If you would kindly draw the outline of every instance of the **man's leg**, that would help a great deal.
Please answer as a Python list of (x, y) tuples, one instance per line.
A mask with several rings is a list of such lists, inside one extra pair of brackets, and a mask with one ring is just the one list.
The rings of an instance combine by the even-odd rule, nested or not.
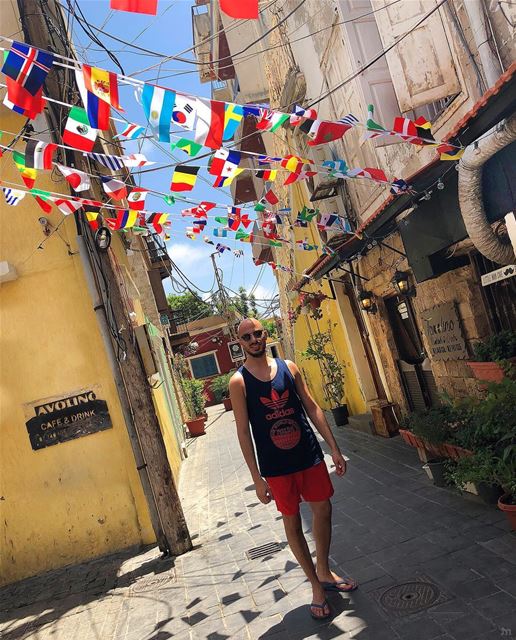
[(313, 518), (312, 529), (316, 547), (316, 574), (320, 582), (333, 583), (339, 581), (344, 582), (338, 590), (347, 591), (355, 584), (353, 580), (344, 579), (329, 569), (329, 554), (331, 541), (332, 519), (332, 506), (330, 500), (328, 499), (323, 501), (309, 503), (312, 510)]
[[(293, 515), (287, 515), (283, 514), (283, 520), (288, 543), (295, 557), (308, 579), (312, 587), (313, 595), (312, 603), (319, 604), (325, 603), (325, 593), (323, 588), (318, 579), (306, 540), (302, 530), (302, 526), (300, 514)], [(324, 608), (320, 607), (312, 607), (312, 614), (316, 617), (326, 617), (329, 613), (329, 608), (327, 603)]]

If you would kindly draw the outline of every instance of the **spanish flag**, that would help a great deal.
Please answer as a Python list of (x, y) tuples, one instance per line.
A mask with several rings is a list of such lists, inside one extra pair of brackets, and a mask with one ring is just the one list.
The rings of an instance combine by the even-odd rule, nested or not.
[(124, 111), (119, 103), (117, 74), (103, 69), (83, 64), (82, 68), (86, 89), (103, 101), (106, 102), (115, 108)]
[(177, 165), (174, 172), (170, 188), (171, 192), (191, 191), (196, 183), (197, 175), (200, 168), (186, 165)]

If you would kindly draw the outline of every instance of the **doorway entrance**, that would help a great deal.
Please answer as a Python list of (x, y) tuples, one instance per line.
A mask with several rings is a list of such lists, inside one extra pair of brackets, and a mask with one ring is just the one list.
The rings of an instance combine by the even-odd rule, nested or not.
[(403, 384), (403, 390), (409, 406), (413, 411), (423, 410), (434, 405), (439, 401), (437, 388), (429, 360), (424, 348), (416, 322), (412, 305), (410, 298), (402, 298), (395, 296), (384, 300), (390, 325), (398, 353), (397, 364)]

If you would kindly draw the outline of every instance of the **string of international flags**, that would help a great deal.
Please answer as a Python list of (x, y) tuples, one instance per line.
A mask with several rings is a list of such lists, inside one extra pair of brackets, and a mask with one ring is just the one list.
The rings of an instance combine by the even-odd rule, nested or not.
[(364, 127), (366, 138), (388, 137), (395, 136), (411, 144), (437, 146), (439, 153), (448, 154), (456, 149), (460, 152), (462, 147), (436, 141), (431, 132), (431, 124), (422, 116), (414, 120), (402, 116), (394, 118), (391, 130), (375, 121), (373, 110), (370, 106), (366, 123), (362, 123), (351, 113), (336, 121), (319, 120), (316, 111), (296, 105), (292, 113), (283, 113), (263, 106), (238, 104), (188, 95), (83, 63), (81, 68), (55, 61), (57, 58), (76, 63), (76, 61), (3, 37), (13, 44), (5, 59), (2, 70), (6, 76), (7, 93), (4, 105), (32, 119), (43, 110), (42, 86), (54, 64), (74, 70), (89, 126), (85, 123), (83, 113), (77, 128), (78, 111), (71, 112), (65, 129), (80, 133), (80, 129), (86, 126), (89, 136), (97, 136), (89, 130), (108, 130), (111, 107), (121, 110), (118, 88), (120, 79), (136, 87), (140, 90), (141, 103), (148, 123), (160, 142), (170, 142), (169, 128), (171, 121), (194, 134), (194, 144), (214, 149), (222, 148), (224, 141), (232, 139), (244, 117), (255, 116), (257, 130), (273, 132), (288, 122), (308, 135), (308, 146), (316, 146), (331, 142), (343, 137), (347, 131), (360, 125)]
[[(33, 120), (44, 109), (43, 83), (54, 65), (74, 69), (83, 107), (71, 105), (61, 137), (63, 144), (50, 143), (31, 137), (26, 142), (25, 153), (9, 150), (27, 188), (5, 182), (2, 188), (7, 204), (14, 207), (29, 192), (46, 214), (55, 206), (65, 215), (82, 210), (94, 229), (101, 221), (114, 230), (148, 231), (151, 226), (156, 233), (166, 234), (173, 214), (145, 210), (145, 197), (151, 190), (140, 187), (128, 188), (126, 182), (111, 175), (93, 174), (111, 200), (128, 202), (120, 205), (39, 190), (34, 187), (37, 171), (58, 169), (76, 193), (90, 189), (92, 175), (54, 161), (54, 154), (59, 147), (81, 151), (83, 155), (113, 173), (156, 164), (140, 153), (115, 155), (94, 152), (99, 132), (110, 129), (111, 108), (123, 111), (118, 92), (119, 80), (137, 86), (137, 94), (153, 136), (193, 158), (205, 147), (211, 150), (208, 171), (214, 178), (213, 187), (226, 187), (243, 171), (248, 170), (264, 181), (265, 195), (253, 206), (258, 216), (252, 219), (239, 207), (229, 207), (227, 215), (213, 218), (220, 225), (213, 230), (214, 237), (225, 238), (229, 231), (235, 232), (235, 240), (257, 243), (255, 228), (269, 246), (283, 246), (290, 242), (277, 231), (289, 209), (271, 211), (280, 201), (270, 186), (283, 171), (287, 174), (282, 185), (291, 185), (316, 175), (344, 179), (365, 179), (388, 186), (393, 195), (412, 191), (404, 179), (390, 178), (379, 168), (349, 168), (344, 159), (323, 161), (320, 168), (312, 160), (291, 154), (284, 157), (275, 157), (226, 148), (223, 143), (232, 140), (243, 119), (252, 116), (257, 132), (275, 132), (282, 126), (296, 127), (308, 136), (308, 146), (314, 147), (342, 138), (351, 128), (365, 128), (365, 138), (394, 137), (411, 144), (437, 147), (442, 160), (455, 160), (463, 154), (463, 147), (435, 141), (431, 132), (431, 124), (425, 119), (395, 118), (391, 130), (374, 121), (374, 106), (369, 106), (367, 120), (363, 124), (351, 113), (336, 122), (319, 120), (316, 111), (296, 105), (292, 113), (284, 113), (262, 106), (237, 104), (188, 95), (84, 64), (79, 68), (66, 63), (76, 61), (12, 40), (11, 50), (4, 56), (2, 71), (6, 77), (7, 92), (3, 103), (6, 107)], [(191, 159), (175, 166), (170, 185), (170, 193), (163, 196), (167, 204), (173, 204), (178, 193), (190, 192), (194, 189), (201, 166), (190, 165)], [(292, 222), (292, 226), (305, 227), (315, 218), (319, 229), (352, 232), (347, 219), (335, 213), (321, 215), (318, 210), (305, 207)], [(208, 221), (207, 212), (220, 205), (203, 201), (181, 212), (181, 217), (193, 216), (194, 220), (186, 230), (186, 236), (193, 239), (203, 234)], [(147, 128), (135, 123), (129, 123), (116, 137), (134, 140), (144, 136)], [(298, 240), (293, 248), (306, 251), (319, 249), (324, 253), (333, 253), (330, 248)], [(193, 139), (183, 137), (171, 142), (171, 123), (194, 135)], [(259, 168), (239, 166), (245, 155), (256, 156)], [(221, 253), (229, 248), (204, 236), (204, 241), (215, 245)], [(101, 216), (102, 209), (112, 210), (109, 216)], [(273, 263), (273, 268), (284, 268)]]

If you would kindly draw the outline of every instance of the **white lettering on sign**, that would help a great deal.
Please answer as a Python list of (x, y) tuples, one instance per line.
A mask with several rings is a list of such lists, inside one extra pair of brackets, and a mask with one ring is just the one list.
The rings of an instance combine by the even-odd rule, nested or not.
[(36, 416), (49, 414), (57, 411), (87, 403), (96, 399), (96, 396), (93, 390), (84, 394), (82, 394), (42, 405), (35, 408)]
[(499, 269), (498, 269), (486, 274), (481, 277), (482, 286), (487, 286), (494, 283), (511, 277), (516, 276), (516, 265), (508, 265)]

